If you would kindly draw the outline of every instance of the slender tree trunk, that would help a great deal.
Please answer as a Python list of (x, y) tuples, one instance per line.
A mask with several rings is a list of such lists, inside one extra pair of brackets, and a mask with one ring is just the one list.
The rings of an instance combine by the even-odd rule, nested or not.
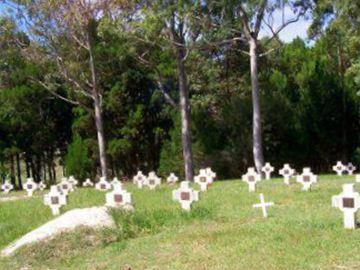
[(26, 173), (27, 178), (30, 178), (31, 176), (30, 165), (29, 160), (29, 158), (26, 153), (25, 157)]
[(17, 152), (16, 157), (17, 173), (18, 181), (18, 185), (19, 189), (22, 189), (22, 183), (21, 170), (20, 157), (20, 156)]
[(257, 45), (257, 41), (253, 39), (249, 41), (250, 49), (250, 56), (251, 78), (252, 94), (253, 116), (253, 153), (255, 166), (258, 172), (261, 173), (261, 169), (264, 163), (262, 143), (262, 135), (261, 118), (260, 99), (259, 95), (258, 72), (258, 58)]
[(177, 47), (177, 58), (178, 78), (179, 84), (180, 102), (181, 122), (182, 126), (181, 133), (183, 153), (184, 164), (185, 174), (185, 181), (192, 181), (194, 176), (193, 159), (192, 151), (191, 146), (190, 121), (190, 114), (189, 112), (190, 108), (188, 92), (187, 78), (185, 68), (184, 62), (185, 52), (183, 48)]
[(15, 170), (14, 155), (11, 154), (10, 159), (10, 174), (11, 174), (10, 176), (12, 185), (13, 185), (15, 189), (16, 187), (15, 174)]

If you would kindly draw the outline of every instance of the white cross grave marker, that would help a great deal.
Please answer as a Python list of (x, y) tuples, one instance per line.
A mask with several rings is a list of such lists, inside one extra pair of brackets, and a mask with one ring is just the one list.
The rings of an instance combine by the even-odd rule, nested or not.
[(104, 191), (111, 189), (112, 186), (111, 185), (106, 179), (105, 177), (100, 177), (100, 181), (96, 183), (95, 188), (95, 189), (99, 190)]
[(348, 163), (346, 167), (346, 171), (347, 171), (349, 175), (353, 175), (353, 172), (356, 171), (356, 167), (350, 162), (351, 163)]
[(248, 168), (247, 173), (242, 176), (242, 181), (247, 182), (249, 188), (249, 192), (253, 192), (255, 191), (257, 182), (261, 181), (261, 175), (257, 173), (253, 167), (249, 167), (251, 168)]
[(88, 178), (83, 182), (82, 186), (85, 187), (90, 187), (94, 186), (94, 183)]
[(136, 175), (133, 178), (133, 183), (137, 185), (138, 189), (139, 187), (141, 190), (144, 185), (146, 181), (146, 176), (140, 171), (138, 171)]
[(27, 180), (24, 184), (24, 188), (26, 191), (28, 196), (30, 197), (32, 196), (34, 191), (37, 189), (37, 185), (33, 180), (32, 178), (27, 178)]
[(46, 184), (42, 181), (40, 181), (38, 185), (38, 188), (42, 191), (46, 188)]
[(109, 183), (114, 187), (115, 185), (119, 185), (122, 184), (118, 179), (117, 177), (114, 177), (112, 181)]
[(69, 182), (67, 178), (63, 177), (61, 181), (58, 185), (58, 187), (63, 191), (61, 192), (65, 195), (69, 195), (68, 194), (73, 191), (73, 187), (71, 183)]
[(272, 202), (267, 202), (267, 203), (265, 202), (263, 193), (261, 193), (260, 196), (260, 202), (259, 204), (255, 204), (254, 203), (253, 208), (261, 208), (262, 210), (263, 217), (267, 218), (267, 211), (266, 207), (272, 206), (275, 204)]
[(78, 184), (78, 180), (75, 179), (74, 176), (71, 175), (68, 179), (68, 182), (72, 185), (73, 189), (76, 188), (77, 184)]
[(155, 172), (154, 173), (153, 171), (149, 173), (148, 176), (144, 182), (144, 185), (147, 186), (152, 190), (156, 188), (157, 186), (161, 184), (161, 178), (158, 177)]
[(2, 184), (1, 188), (5, 194), (8, 194), (12, 189), (13, 191), (14, 187), (10, 182), (11, 181), (7, 180)]
[(122, 184), (116, 184), (112, 187), (114, 188), (113, 191), (106, 193), (106, 206), (113, 207), (123, 207), (126, 205), (131, 205), (131, 194), (122, 188)]
[(212, 171), (213, 170), (209, 167), (208, 167), (204, 170), (206, 170), (206, 172), (211, 179), (212, 179), (211, 183), (213, 183), (213, 181), (214, 181), (216, 177), (216, 173)]
[(266, 165), (262, 167), (262, 170), (265, 174), (265, 178), (266, 180), (270, 180), (271, 176), (271, 174), (274, 170), (274, 166), (273, 168), (270, 163), (266, 162), (268, 163), (264, 164)]
[(301, 183), (303, 185), (302, 190), (307, 191), (310, 189), (312, 184), (317, 183), (317, 176), (312, 173), (310, 168), (303, 168), (303, 170), (302, 174), (297, 176), (297, 182)]
[(346, 169), (347, 168), (343, 165), (341, 161), (337, 161), (336, 165), (335, 165), (332, 167), (335, 172), (336, 172), (338, 176), (342, 176), (343, 173)]
[(214, 173), (212, 173), (211, 169), (209, 170), (208, 171), (209, 167), (208, 169), (200, 169), (198, 175), (194, 177), (194, 182), (201, 186), (200, 187), (201, 191), (206, 191), (209, 185), (212, 184), (214, 175)]
[(199, 191), (197, 191), (193, 190), (190, 186), (190, 182), (188, 181), (182, 181), (180, 184), (180, 188), (175, 190), (173, 190), (173, 200), (178, 201), (181, 205), (182, 209), (188, 211), (191, 209), (191, 205), (194, 201), (198, 201), (199, 199)]
[(344, 228), (351, 229), (355, 229), (356, 227), (356, 213), (357, 211), (360, 207), (360, 197), (359, 193), (354, 191), (354, 184), (345, 184), (342, 186), (343, 190), (339, 195), (336, 195), (332, 197), (332, 206), (338, 208), (343, 212), (344, 216)]
[(178, 177), (173, 173), (169, 173), (171, 174), (167, 177), (167, 183), (170, 184), (174, 184), (178, 181)]
[(59, 191), (58, 186), (54, 185), (50, 187), (50, 191), (48, 194), (44, 195), (44, 204), (50, 207), (53, 215), (58, 215), (60, 212), (60, 208), (67, 203), (66, 200), (66, 195), (63, 193)]
[(283, 176), (284, 180), (284, 182), (287, 186), (288, 185), (290, 184), (289, 179), (290, 181), (290, 177), (294, 176), (295, 170), (290, 167), (289, 164), (284, 164), (283, 168), (279, 170), (279, 174)]

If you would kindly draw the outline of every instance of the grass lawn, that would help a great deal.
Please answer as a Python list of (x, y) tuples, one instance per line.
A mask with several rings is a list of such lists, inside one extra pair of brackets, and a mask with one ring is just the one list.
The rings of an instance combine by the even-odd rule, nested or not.
[[(68, 234), (63, 234), (50, 241), (23, 248), (12, 257), (0, 259), (0, 269), (18, 269), (25, 266), (31, 269), (124, 269), (127, 265), (134, 269), (321, 269), (360, 269), (360, 230), (343, 230), (341, 210), (331, 208), (331, 196), (341, 192), (341, 184), (354, 181), (355, 177), (341, 177), (324, 175), (310, 192), (302, 192), (300, 184), (293, 183), (289, 188), (283, 184), (281, 179), (264, 180), (258, 185), (257, 192), (249, 193), (246, 183), (236, 180), (215, 182), (207, 192), (201, 194), (201, 200), (194, 204), (191, 213), (182, 212), (178, 203), (171, 201), (171, 188), (164, 185), (159, 189), (154, 191), (136, 189), (131, 183), (125, 187), (132, 193), (136, 211), (130, 215), (117, 210), (111, 212), (117, 224), (116, 228), (99, 231), (83, 228)], [(14, 240), (52, 218), (50, 209), (44, 206), (40, 196), (32, 199), (0, 203), (0, 248), (4, 247)], [(69, 203), (61, 212), (74, 208), (105, 204), (105, 193), (91, 189), (81, 188), (70, 194)], [(259, 192), (264, 193), (265, 201), (273, 201), (276, 205), (268, 209), (268, 219), (262, 218), (261, 210), (252, 208), (252, 203), (259, 203)]]

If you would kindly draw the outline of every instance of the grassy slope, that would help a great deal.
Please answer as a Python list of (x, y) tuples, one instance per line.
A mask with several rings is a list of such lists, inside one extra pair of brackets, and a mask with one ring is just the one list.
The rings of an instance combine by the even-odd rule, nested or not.
[[(127, 215), (117, 211), (112, 213), (118, 225), (116, 229), (99, 232), (87, 229), (81, 229), (71, 234), (64, 234), (45, 244), (36, 245), (23, 249), (13, 257), (0, 261), (0, 269), (16, 269), (22, 266), (28, 266), (32, 269), (120, 269), (129, 264), (133, 269), (328, 269), (360, 269), (360, 230), (349, 231), (342, 228), (342, 215), (339, 210), (331, 208), (331, 196), (340, 193), (342, 183), (350, 182), (350, 178), (340, 178), (333, 176), (322, 176), (319, 182), (311, 192), (301, 192), (299, 184), (293, 184), (289, 187), (284, 186), (280, 179), (260, 182), (256, 193), (251, 194), (247, 190), (247, 185), (237, 180), (216, 182), (208, 192), (202, 193), (200, 202), (196, 203), (190, 214), (182, 213), (178, 204), (171, 201), (171, 189), (166, 186), (156, 191), (138, 190), (131, 185), (126, 188), (132, 191), (136, 209), (135, 214)], [(0, 203), (0, 247), (4, 247), (13, 240), (51, 218), (50, 210), (43, 206), (40, 197), (28, 200)], [(69, 205), (63, 210), (94, 205), (104, 204), (104, 194), (92, 189), (81, 189), (70, 195)], [(262, 219), (260, 210), (252, 209), (252, 204), (259, 201), (258, 196), (260, 192), (264, 193), (266, 201), (274, 201), (276, 206), (269, 208), (269, 219)]]

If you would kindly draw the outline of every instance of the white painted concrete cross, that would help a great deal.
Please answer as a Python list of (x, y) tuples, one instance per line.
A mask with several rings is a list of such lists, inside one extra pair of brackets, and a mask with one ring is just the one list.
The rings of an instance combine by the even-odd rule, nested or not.
[(146, 179), (144, 183), (144, 185), (149, 187), (152, 190), (156, 188), (157, 186), (161, 184), (161, 178), (158, 177), (155, 172), (153, 172), (153, 171), (149, 173), (147, 178)]
[(200, 169), (199, 173), (198, 175), (194, 177), (194, 182), (201, 186), (200, 187), (201, 191), (206, 191), (208, 187), (213, 181), (213, 175), (209, 172), (211, 171), (207, 171), (207, 169)]
[(7, 180), (2, 184), (1, 188), (5, 194), (8, 194), (10, 191), (14, 189), (14, 187), (9, 180)]
[(199, 191), (197, 191), (193, 190), (190, 186), (190, 182), (188, 181), (182, 181), (180, 184), (180, 188), (175, 190), (173, 190), (173, 200), (178, 201), (181, 205), (182, 209), (188, 211), (191, 209), (191, 205), (194, 201), (198, 201), (199, 199)]
[(261, 181), (261, 175), (257, 173), (255, 169), (253, 167), (249, 167), (251, 168), (248, 168), (247, 173), (242, 176), (242, 181), (246, 182), (247, 183), (249, 188), (249, 192), (253, 192), (255, 191), (257, 182)]
[(99, 190), (104, 191), (111, 189), (112, 186), (111, 185), (106, 179), (105, 177), (100, 177), (100, 181), (96, 183), (95, 188), (95, 189)]
[(44, 204), (50, 207), (53, 215), (58, 215), (60, 212), (60, 208), (67, 203), (66, 196), (64, 193), (60, 192), (59, 191), (58, 186), (54, 185), (50, 187), (50, 191), (48, 194), (44, 195)]
[(343, 191), (338, 195), (333, 196), (332, 199), (332, 206), (338, 208), (343, 212), (344, 216), (344, 228), (351, 229), (355, 229), (356, 227), (356, 213), (360, 207), (360, 197), (359, 193), (354, 191), (354, 184), (345, 184), (341, 187), (343, 187)]
[(302, 174), (297, 176), (297, 182), (301, 183), (302, 185), (302, 190), (307, 191), (311, 188), (312, 184), (316, 183), (317, 181), (317, 176), (312, 173), (310, 168), (303, 168), (303, 170)]
[(353, 172), (356, 171), (356, 167), (350, 162), (349, 162), (346, 167), (346, 171), (347, 171), (349, 175), (353, 175)]
[(335, 172), (336, 172), (338, 176), (342, 176), (343, 173), (346, 169), (345, 165), (343, 165), (341, 161), (337, 161), (336, 165), (335, 165), (332, 167)]
[(83, 182), (82, 186), (85, 187), (90, 187), (94, 186), (94, 183), (88, 178)]
[(267, 162), (265, 165), (265, 166), (262, 167), (262, 170), (265, 174), (265, 178), (266, 180), (270, 180), (271, 176), (271, 174), (274, 170), (274, 168), (275, 167), (271, 166), (271, 164)]
[(42, 191), (46, 188), (46, 184), (42, 181), (40, 181), (38, 185), (38, 188)]
[(136, 175), (133, 178), (133, 183), (137, 185), (138, 189), (139, 187), (141, 190), (144, 185), (146, 181), (146, 176), (140, 171), (138, 171)]
[(213, 170), (209, 167), (208, 166), (205, 170), (208, 175), (212, 180), (211, 181), (212, 184), (213, 182), (214, 181), (216, 177), (216, 173), (212, 171)]
[(122, 184), (118, 179), (117, 177), (114, 177), (112, 181), (109, 183), (114, 187), (116, 185)]
[(67, 178), (63, 177), (61, 181), (58, 185), (58, 187), (63, 191), (61, 192), (65, 195), (67, 195), (74, 190), (72, 185), (68, 180)]
[(291, 184), (290, 183), (290, 177), (294, 176), (295, 170), (291, 168), (289, 164), (284, 164), (283, 168), (279, 170), (279, 174), (283, 176), (284, 180), (284, 183), (287, 185)]
[(169, 173), (171, 174), (167, 177), (167, 183), (170, 184), (174, 184), (178, 181), (178, 177), (173, 173)]
[(272, 202), (268, 202), (266, 203), (264, 199), (264, 196), (261, 192), (260, 197), (260, 202), (259, 204), (255, 204), (254, 203), (253, 208), (261, 208), (262, 210), (263, 217), (267, 218), (267, 211), (266, 207), (272, 206), (275, 204)]
[(77, 184), (78, 184), (78, 180), (75, 179), (74, 176), (71, 175), (68, 179), (67, 181), (72, 185), (73, 189), (76, 188)]
[(122, 188), (122, 184), (121, 183), (119, 184), (114, 184), (113, 189), (113, 191), (106, 193), (106, 204), (104, 205), (111, 207), (123, 207), (127, 205), (131, 205), (131, 194)]
[(38, 187), (36, 183), (34, 182), (32, 178), (27, 178), (27, 180), (24, 184), (23, 186), (26, 191), (28, 196), (30, 197), (34, 194), (33, 193), (37, 188)]

